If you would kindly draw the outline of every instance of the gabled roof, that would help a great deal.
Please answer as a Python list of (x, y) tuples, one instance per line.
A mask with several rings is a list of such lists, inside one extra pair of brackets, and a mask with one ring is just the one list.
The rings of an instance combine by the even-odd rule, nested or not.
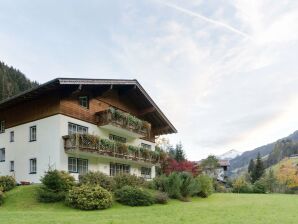
[(154, 107), (153, 113), (156, 119), (157, 119), (162, 123), (164, 127), (159, 130), (161, 131), (157, 134), (164, 134), (177, 133), (176, 129), (159, 108), (149, 95), (140, 84), (137, 80), (133, 79), (94, 79), (72, 78), (57, 78), (50, 81), (31, 89), (4, 100), (0, 102), (0, 110), (10, 106), (24, 101), (33, 99), (44, 93), (49, 92), (47, 91), (58, 89), (59, 87), (76, 85), (80, 86), (81, 85), (85, 85), (89, 86), (94, 85), (104, 85), (119, 86), (123, 86), (127, 85), (130, 86), (134, 86), (138, 89), (142, 96), (142, 101), (144, 101), (144, 104)]

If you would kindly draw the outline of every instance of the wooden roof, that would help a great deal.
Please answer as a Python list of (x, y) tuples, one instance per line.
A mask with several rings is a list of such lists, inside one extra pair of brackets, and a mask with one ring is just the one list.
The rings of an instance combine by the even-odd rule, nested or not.
[[(121, 89), (122, 88), (125, 93), (132, 101), (137, 102), (138, 108), (141, 112), (140, 116), (145, 120), (149, 121), (155, 128), (155, 135), (169, 134), (174, 133), (178, 133), (176, 129), (148, 94), (140, 84), (137, 80), (117, 79), (91, 79), (69, 78), (57, 78), (55, 79), (31, 89), (4, 100), (0, 102), (0, 110), (10, 106), (26, 101), (37, 98), (41, 95), (49, 91), (67, 87), (68, 86), (111, 86), (116, 87)], [(133, 89), (133, 91), (127, 91), (127, 89)]]

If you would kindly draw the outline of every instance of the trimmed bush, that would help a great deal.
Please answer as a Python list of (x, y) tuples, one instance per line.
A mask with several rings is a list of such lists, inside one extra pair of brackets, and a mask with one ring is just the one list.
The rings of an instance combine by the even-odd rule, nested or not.
[(201, 175), (196, 178), (199, 187), (198, 192), (198, 196), (203, 197), (201, 198), (206, 198), (212, 194), (214, 189), (213, 188), (213, 182), (212, 178), (211, 178), (207, 175)]
[(168, 202), (168, 200), (169, 198), (167, 194), (163, 192), (159, 192), (154, 196), (154, 200), (156, 204), (167, 204)]
[(112, 196), (110, 192), (103, 188), (99, 186), (93, 185), (82, 185), (77, 187), (73, 187), (68, 193), (66, 200), (66, 202), (69, 206), (83, 210), (97, 210), (104, 209), (108, 208), (112, 206)]
[(112, 179), (114, 179), (115, 185), (115, 189), (120, 189), (125, 186), (140, 187), (144, 185), (145, 183), (145, 182), (144, 178), (138, 177), (137, 176), (125, 173), (117, 175)]
[(80, 184), (89, 185), (96, 185), (100, 186), (105, 189), (109, 191), (113, 191), (115, 187), (115, 184), (114, 179), (98, 171), (96, 172), (88, 172), (87, 174), (81, 175), (79, 177), (79, 182)]
[(148, 206), (153, 204), (154, 202), (153, 197), (147, 192), (139, 188), (130, 186), (125, 186), (120, 189), (116, 190), (115, 194), (116, 198), (116, 200), (122, 204), (132, 206)]
[(16, 182), (14, 178), (15, 177), (9, 176), (0, 176), (0, 188), (2, 188), (3, 192), (8, 191), (12, 189), (16, 186)]
[(75, 185), (75, 179), (68, 173), (64, 171), (53, 170), (49, 170), (41, 180), (42, 184), (43, 184), (38, 191), (38, 200), (41, 202), (56, 202), (61, 201), (65, 199), (66, 192), (70, 189)]

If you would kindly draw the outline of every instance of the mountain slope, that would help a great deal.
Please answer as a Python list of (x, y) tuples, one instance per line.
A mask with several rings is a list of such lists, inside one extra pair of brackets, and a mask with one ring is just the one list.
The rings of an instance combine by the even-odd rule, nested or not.
[(12, 67), (7, 66), (6, 64), (0, 61), (0, 101), (1, 101), (14, 95), (34, 87), (38, 85), (38, 84), (39, 83), (30, 81), (25, 75), (18, 70)]
[[(273, 142), (273, 143), (268, 144), (257, 148), (253, 150), (244, 152), (244, 153), (231, 160), (230, 161), (230, 169), (231, 171), (247, 166), (250, 160), (256, 158), (259, 152), (262, 157), (267, 156), (272, 152), (276, 143), (277, 142)], [(293, 141), (294, 142), (298, 142), (298, 131), (295, 132), (287, 137), (280, 139), (279, 141), (284, 139), (288, 139)]]

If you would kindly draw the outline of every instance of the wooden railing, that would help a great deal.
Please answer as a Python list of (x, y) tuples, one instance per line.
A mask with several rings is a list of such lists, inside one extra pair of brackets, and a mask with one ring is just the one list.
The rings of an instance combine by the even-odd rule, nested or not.
[(150, 138), (151, 126), (151, 124), (127, 113), (114, 108), (109, 108), (109, 109), (97, 113), (98, 119), (98, 126), (102, 126), (110, 124), (117, 127), (122, 128), (140, 135), (143, 137)]
[(66, 152), (79, 152), (92, 153), (106, 157), (109, 157), (125, 159), (133, 161), (137, 161), (146, 163), (157, 164), (166, 157), (166, 153), (161, 151), (153, 151), (139, 147), (127, 145), (122, 143), (115, 142), (107, 139), (101, 139), (97, 136), (86, 134), (74, 134), (63, 136), (64, 142), (64, 147)]

